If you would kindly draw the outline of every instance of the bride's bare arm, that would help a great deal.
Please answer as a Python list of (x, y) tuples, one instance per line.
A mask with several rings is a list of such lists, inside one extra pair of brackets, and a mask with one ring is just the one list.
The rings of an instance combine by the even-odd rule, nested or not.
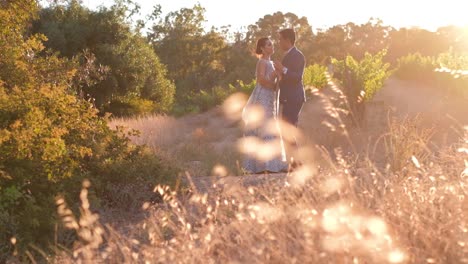
[(267, 65), (265, 61), (261, 60), (259, 60), (257, 64), (256, 70), (257, 82), (258, 83), (265, 87), (272, 89), (275, 89), (276, 85), (276, 83), (267, 79), (266, 74)]

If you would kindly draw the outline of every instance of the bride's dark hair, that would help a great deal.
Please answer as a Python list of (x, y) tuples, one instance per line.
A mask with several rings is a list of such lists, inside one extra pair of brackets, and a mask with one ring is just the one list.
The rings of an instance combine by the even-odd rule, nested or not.
[(257, 55), (262, 55), (263, 53), (261, 48), (265, 47), (266, 46), (266, 42), (270, 39), (268, 37), (265, 37), (258, 39), (256, 47), (256, 51), (255, 51)]

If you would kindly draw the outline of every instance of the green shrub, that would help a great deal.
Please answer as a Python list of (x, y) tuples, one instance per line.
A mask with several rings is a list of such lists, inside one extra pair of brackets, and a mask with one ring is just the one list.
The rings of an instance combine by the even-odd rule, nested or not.
[(457, 53), (452, 50), (454, 49), (450, 49), (450, 50), (444, 53), (439, 54), (437, 61), (438, 67), (443, 68), (445, 68), (453, 70), (458, 70), (467, 71), (468, 69), (468, 53)]
[(433, 58), (429, 57), (425, 57), (418, 53), (414, 53), (400, 58), (398, 61), (398, 65), (395, 74), (395, 76), (403, 80), (411, 80), (425, 82), (434, 82), (434, 77), (435, 63)]
[(188, 113), (197, 113), (201, 111), (206, 111), (216, 106), (221, 104), (230, 95), (236, 92), (241, 92), (250, 95), (255, 87), (257, 81), (253, 80), (249, 83), (245, 83), (242, 81), (238, 81), (235, 85), (231, 84), (226, 87), (224, 86), (215, 86), (209, 91), (202, 90), (196, 93), (191, 93), (188, 95), (186, 95), (178, 101), (174, 107), (173, 112), (176, 116), (182, 115)]
[(355, 60), (352, 56), (347, 56), (345, 60), (339, 60), (333, 59), (332, 61), (335, 71), (335, 77), (341, 81), (344, 88), (344, 92), (347, 98), (352, 111), (359, 117), (362, 113), (363, 109), (363, 102), (370, 101), (379, 90), (383, 87), (385, 80), (389, 77), (390, 73), (389, 69), (390, 64), (382, 62), (386, 53), (386, 49), (380, 52), (374, 55), (366, 53), (363, 59), (359, 61)]
[[(39, 17), (33, 24), (33, 32), (44, 34), (49, 40), (43, 44), (48, 48), (52, 49), (68, 59), (85, 57), (93, 59), (87, 70), (87, 82), (76, 88), (86, 96), (95, 99), (94, 103), (100, 110), (117, 111), (112, 113), (120, 116), (124, 115), (139, 114), (145, 109), (149, 112), (168, 113), (171, 109), (174, 101), (175, 87), (174, 83), (167, 78), (167, 70), (145, 37), (137, 31), (133, 30), (127, 16), (131, 11), (129, 6), (120, 1), (109, 8), (102, 8), (95, 11), (89, 9), (79, 1), (59, 1), (39, 10)], [(141, 108), (136, 107), (134, 103), (138, 102), (134, 97), (140, 98), (145, 107)], [(79, 64), (83, 65), (90, 60), (81, 59)], [(148, 100), (153, 102), (153, 107), (149, 107)], [(101, 68), (106, 68), (106, 72), (99, 72)], [(116, 105), (109, 108), (109, 103)], [(81, 75), (79, 79), (84, 79)], [(128, 109), (128, 113), (123, 112)]]
[(140, 116), (151, 113), (155, 112), (155, 105), (153, 101), (148, 100), (137, 97), (122, 97), (112, 100), (108, 105), (104, 105), (103, 109), (105, 112), (109, 112), (118, 117), (133, 116)]
[[(90, 102), (75, 96), (74, 92), (70, 90), (75, 74), (80, 71), (75, 63), (44, 51), (42, 43), (43, 37), (39, 35), (28, 36), (26, 28), (37, 7), (35, 1), (22, 0), (3, 3), (0, 13), (0, 96), (0, 262), (4, 262), (6, 257), (12, 250), (11, 238), (15, 237), (17, 242), (16, 246), (20, 253), (25, 251), (31, 243), (45, 250), (52, 244), (56, 225), (55, 197), (62, 196), (70, 204), (77, 200), (83, 179), (89, 179), (93, 186), (91, 190), (94, 194), (91, 205), (96, 206), (118, 200), (119, 192), (110, 192), (107, 187), (114, 185), (130, 186), (135, 182), (149, 186), (162, 182), (173, 184), (175, 172), (147, 151), (145, 147), (135, 146), (130, 143), (129, 137), (136, 134), (132, 131), (126, 133), (121, 129), (113, 130), (109, 128), (106, 118), (100, 117), (97, 110)], [(95, 197), (103, 197), (100, 201)]]
[[(93, 184), (93, 190), (102, 198), (112, 201), (119, 192), (108, 193), (107, 189), (111, 182), (129, 186), (136, 182), (150, 186), (162, 180), (169, 183), (171, 174), (167, 174), (162, 163), (156, 160), (151, 161), (149, 154), (144, 152), (144, 148), (131, 145), (126, 135), (121, 131), (115, 131), (108, 128), (106, 120), (97, 116), (97, 112), (88, 102), (79, 100), (65, 92), (65, 87), (41, 85), (38, 90), (31, 87), (16, 88), (9, 92), (1, 85), (0, 90), (0, 111), (1, 115), (0, 132), (0, 208), (3, 213), (0, 220), (2, 228), (0, 234), (3, 242), (14, 236), (23, 245), (30, 243), (45, 244), (52, 239), (55, 216), (54, 197), (60, 193), (69, 201), (76, 200), (82, 179), (88, 178)], [(137, 162), (140, 158), (149, 162), (143, 163)]]
[(314, 64), (307, 67), (304, 72), (304, 84), (307, 86), (311, 86), (315, 88), (320, 89), (324, 88), (328, 83), (327, 77), (326, 74), (327, 68), (318, 64)]
[(245, 83), (242, 81), (238, 81), (236, 85), (234, 90), (237, 91), (244, 93), (247, 95), (250, 95), (253, 91), (256, 86), (256, 80), (254, 79), (249, 83)]
[(442, 53), (435, 59), (428, 57), (421, 56), (419, 53), (411, 54), (401, 58), (398, 61), (398, 67), (395, 72), (395, 76), (403, 80), (414, 81), (426, 84), (431, 87), (435, 87), (458, 96), (462, 95), (465, 96), (468, 94), (468, 54), (461, 54), (453, 52), (453, 50), (449, 50), (448, 52)]
[(449, 91), (454, 93), (458, 96), (465, 96), (465, 98), (468, 98), (468, 53), (456, 53), (451, 48), (448, 52), (440, 54), (437, 60), (439, 68), (436, 71), (437, 85), (441, 88), (446, 87)]

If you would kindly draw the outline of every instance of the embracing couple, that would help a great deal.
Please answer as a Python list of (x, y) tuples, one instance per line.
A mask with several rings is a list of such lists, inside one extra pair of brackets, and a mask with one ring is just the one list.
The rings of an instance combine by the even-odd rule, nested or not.
[[(274, 52), (273, 42), (268, 38), (262, 38), (257, 41), (256, 52), (259, 58), (256, 68), (256, 85), (243, 111), (243, 118), (246, 128), (244, 136), (257, 139), (259, 146), (252, 148), (263, 151), (251, 151), (244, 160), (243, 167), (247, 173), (265, 173), (286, 172), (297, 165), (292, 154), (297, 145), (294, 138), (288, 149), (288, 158), (286, 158), (285, 143), (280, 135), (288, 131), (280, 131), (279, 119), (293, 127), (297, 127), (300, 112), (305, 101), (305, 95), (303, 83), (303, 76), (305, 65), (305, 59), (302, 53), (295, 47), (296, 35), (294, 29), (285, 29), (279, 32), (279, 46), (285, 53), (282, 61), (272, 61), (271, 56)], [(258, 118), (260, 112), (261, 118)], [(261, 146), (269, 146), (265, 148)]]

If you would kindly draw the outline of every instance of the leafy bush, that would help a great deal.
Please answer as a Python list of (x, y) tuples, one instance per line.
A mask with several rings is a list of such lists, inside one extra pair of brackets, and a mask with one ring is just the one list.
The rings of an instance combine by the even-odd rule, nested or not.
[(438, 88), (441, 89), (445, 87), (456, 95), (459, 96), (465, 96), (465, 98), (468, 98), (468, 53), (456, 53), (451, 48), (448, 52), (440, 54), (437, 60), (439, 67), (436, 71), (437, 80)]
[(455, 53), (453, 50), (449, 50), (448, 52), (442, 53), (435, 59), (428, 57), (421, 56), (419, 53), (411, 54), (401, 58), (398, 61), (398, 67), (395, 73), (395, 76), (403, 80), (414, 81), (427, 84), (429, 85), (453, 94), (457, 96), (462, 95), (468, 95), (468, 54)]
[(156, 107), (153, 101), (143, 99), (136, 97), (121, 97), (111, 101), (110, 103), (103, 106), (103, 111), (112, 113), (117, 116), (121, 117), (128, 116), (141, 116), (150, 113), (154, 112)]
[[(135, 102), (137, 97), (148, 105), (151, 100), (154, 107), (143, 107), (136, 110), (138, 114), (142, 111), (165, 113), (171, 110), (174, 101), (175, 87), (174, 83), (168, 80), (166, 67), (160, 62), (159, 58), (145, 37), (131, 28), (127, 15), (131, 11), (128, 6), (120, 2), (109, 8), (102, 8), (97, 11), (90, 10), (78, 1), (68, 1), (65, 6), (57, 3), (40, 10), (39, 19), (33, 23), (33, 31), (44, 34), (49, 39), (45, 43), (46, 47), (58, 52), (62, 56), (69, 58), (79, 58), (88, 55), (95, 57), (93, 61), (94, 65), (101, 65), (107, 69), (101, 78), (94, 77), (95, 70), (88, 70), (87, 75), (93, 80), (74, 88), (82, 91), (84, 95), (93, 98), (96, 105), (100, 110), (106, 109), (117, 115), (123, 115), (127, 116), (135, 112), (135, 107), (129, 107), (130, 101)], [(86, 62), (81, 60), (82, 65)], [(119, 98), (113, 102), (117, 96)]]
[[(256, 86), (256, 81), (254, 78), (252, 81), (248, 83), (244, 83), (243, 81), (238, 81), (236, 85), (235, 86), (230, 86), (232, 91), (233, 90), (235, 90), (247, 94), (245, 95), (250, 95), (253, 91)], [(232, 88), (234, 87), (234, 89)]]
[(429, 57), (425, 57), (418, 53), (413, 53), (415, 54), (410, 54), (399, 59), (398, 60), (398, 64), (397, 69), (395, 73), (395, 76), (401, 79), (408, 80), (415, 80), (425, 82), (430, 82), (434, 81), (434, 75), (433, 73), (435, 69), (435, 63), (433, 58)]
[(202, 90), (197, 93), (191, 93), (190, 95), (186, 95), (181, 101), (177, 102), (172, 112), (176, 115), (181, 115), (187, 113), (197, 113), (201, 111), (206, 111), (220, 104), (230, 95), (236, 92), (242, 92), (248, 95), (250, 95), (256, 85), (256, 81), (253, 80), (249, 83), (244, 83), (243, 81), (239, 81), (234, 85), (231, 84), (226, 87), (220, 86), (216, 86), (211, 89), (211, 91), (206, 91)]
[[(78, 70), (74, 62), (53, 55), (37, 56), (45, 51), (42, 42), (43, 36), (37, 35), (27, 37), (26, 27), (36, 11), (36, 1), (21, 0), (2, 4), (0, 11), (0, 50), (4, 51), (0, 56), (0, 224), (0, 262), (4, 261), (5, 253), (13, 249), (9, 239), (16, 237), (16, 246), (22, 253), (30, 243), (46, 248), (52, 241), (56, 221), (55, 198), (60, 195), (67, 201), (76, 200), (81, 182), (88, 178), (93, 184), (92, 192), (102, 198), (100, 204), (110, 203), (118, 198), (119, 192), (111, 192), (108, 188), (115, 185), (130, 185), (135, 181), (150, 186), (160, 181), (169, 183), (173, 181), (173, 171), (148, 152), (145, 147), (131, 145), (128, 136), (136, 134), (131, 131), (126, 133), (121, 129), (113, 130), (109, 128), (106, 118), (100, 117), (91, 102), (79, 98), (69, 89)], [(99, 204), (96, 198), (91, 205), (95, 206)]]
[[(55, 86), (48, 84), (33, 83), (28, 86), (7, 91), (4, 85), (0, 87), (0, 111), (1, 115), (0, 132), (0, 171), (2, 176), (0, 180), (0, 208), (3, 213), (1, 220), (3, 228), (1, 232), (2, 242), (14, 236), (24, 245), (29, 242), (44, 243), (51, 239), (55, 217), (54, 197), (61, 193), (68, 199), (77, 199), (77, 189), (84, 178), (90, 179), (93, 184), (95, 192), (111, 201), (118, 192), (107, 193), (110, 183), (130, 185), (135, 181), (150, 186), (163, 178), (167, 183), (170, 179), (170, 175), (165, 173), (161, 162), (145, 153), (144, 148), (131, 145), (125, 134), (109, 129), (105, 120), (97, 116), (97, 111), (87, 102), (66, 93), (64, 86)], [(147, 163), (136, 162), (143, 158)]]
[(347, 97), (351, 109), (358, 117), (362, 114), (363, 108), (363, 102), (369, 101), (373, 98), (377, 91), (383, 87), (385, 80), (389, 77), (390, 73), (389, 68), (391, 64), (384, 63), (383, 59), (386, 54), (386, 50), (384, 50), (374, 55), (366, 53), (363, 59), (359, 61), (355, 60), (352, 56), (347, 56), (345, 60), (341, 60), (333, 59), (332, 62), (336, 71), (335, 77), (341, 81), (344, 87), (344, 92)]
[(305, 69), (304, 76), (304, 84), (307, 86), (311, 86), (315, 88), (320, 89), (324, 88), (328, 83), (327, 77), (326, 74), (327, 68), (318, 64), (314, 64), (309, 66)]
[(439, 67), (444, 68), (455, 70), (464, 70), (464, 71), (468, 70), (468, 53), (458, 53), (453, 51), (453, 49), (451, 49), (447, 51), (447, 52), (439, 54), (437, 61)]
[(222, 62), (227, 57), (228, 44), (222, 33), (214, 29), (206, 32), (203, 25), (205, 9), (198, 4), (190, 8), (183, 8), (177, 11), (168, 13), (164, 18), (158, 17), (149, 33), (149, 39), (160, 58), (163, 63), (167, 66), (169, 78), (175, 81), (177, 88), (176, 95), (177, 99), (183, 100), (186, 95), (191, 94), (191, 96), (200, 96), (202, 100), (207, 100), (207, 96), (200, 93), (200, 89), (209, 94), (211, 89), (216, 86), (221, 84), (226, 74), (225, 63)]

